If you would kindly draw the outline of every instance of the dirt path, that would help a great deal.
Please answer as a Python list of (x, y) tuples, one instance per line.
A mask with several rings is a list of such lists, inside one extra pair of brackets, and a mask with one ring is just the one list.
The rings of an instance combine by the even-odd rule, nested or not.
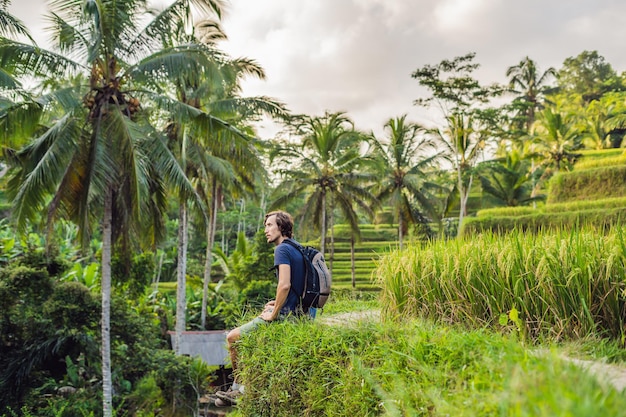
[(366, 311), (361, 311), (342, 313), (337, 314), (333, 315), (323, 316), (323, 315), (318, 319), (325, 324), (334, 325), (344, 325), (353, 324), (362, 321), (380, 321), (380, 310), (364, 310)]
[(598, 381), (611, 385), (618, 391), (621, 392), (626, 388), (626, 367), (614, 364), (609, 364), (595, 361), (583, 360), (566, 357), (564, 359), (573, 363), (585, 370), (590, 374), (596, 377)]
[[(621, 392), (626, 389), (626, 366), (614, 364), (609, 364), (597, 361), (583, 360), (563, 356), (563, 359), (568, 361), (578, 366), (597, 378), (601, 383), (605, 383), (613, 386), (617, 391)], [(376, 321), (380, 320), (380, 310), (366, 310), (364, 311), (350, 312), (320, 317), (320, 321), (326, 324), (333, 325), (345, 325), (354, 324), (363, 321)]]

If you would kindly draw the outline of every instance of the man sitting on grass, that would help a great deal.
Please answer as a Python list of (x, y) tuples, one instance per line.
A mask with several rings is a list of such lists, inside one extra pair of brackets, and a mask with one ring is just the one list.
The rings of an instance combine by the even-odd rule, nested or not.
[(303, 293), (305, 282), (305, 266), (303, 256), (299, 250), (283, 241), (292, 238), (293, 230), (293, 218), (289, 213), (282, 211), (274, 211), (266, 214), (264, 223), (267, 242), (275, 244), (274, 255), (274, 266), (277, 270), (278, 283), (275, 299), (268, 302), (260, 315), (249, 322), (230, 331), (227, 335), (228, 348), (234, 377), (234, 381), (229, 391), (217, 391), (215, 403), (218, 406), (236, 405), (238, 397), (244, 392), (244, 387), (237, 382), (237, 359), (236, 342), (244, 335), (248, 334), (264, 324), (283, 320), (287, 317), (300, 316), (309, 313), (301, 308), (299, 294)]

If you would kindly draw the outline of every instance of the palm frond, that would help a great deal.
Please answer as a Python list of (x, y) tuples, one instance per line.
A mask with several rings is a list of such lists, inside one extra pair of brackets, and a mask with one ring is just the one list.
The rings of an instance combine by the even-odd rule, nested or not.
[(54, 76), (63, 77), (68, 71), (80, 67), (77, 63), (61, 55), (50, 52), (34, 46), (22, 43), (11, 41), (0, 37), (0, 68), (3, 68), (16, 77), (28, 76), (31, 77), (49, 77)]
[(177, 0), (161, 10), (151, 9), (147, 11), (154, 17), (137, 35), (128, 45), (126, 50), (130, 56), (139, 56), (139, 54), (156, 49), (165, 45), (173, 45), (172, 35), (176, 32), (176, 28), (187, 13), (188, 7), (188, 1), (182, 0)]
[(34, 44), (36, 43), (24, 23), (19, 19), (11, 15), (4, 7), (0, 7), (0, 35), (3, 36), (12, 37), (25, 36)]
[(199, 45), (184, 45), (164, 48), (129, 67), (126, 71), (127, 76), (137, 81), (152, 84), (166, 81), (175, 82), (181, 81), (184, 85), (198, 85), (202, 80), (202, 75), (205, 73), (206, 69), (214, 66), (216, 60), (221, 59), (221, 55), (218, 51)]
[(247, 97), (243, 98), (237, 97), (217, 101), (211, 104), (211, 109), (219, 113), (223, 112), (227, 113), (236, 114), (245, 119), (252, 120), (253, 117), (261, 114), (265, 114), (272, 117), (285, 117), (288, 113), (284, 103), (278, 101), (265, 96), (259, 96), (257, 97)]
[(18, 102), (14, 102), (0, 98), (0, 132), (2, 132), (2, 143), (6, 146), (14, 146), (19, 143), (20, 138), (28, 138), (34, 133), (39, 123), (43, 108), (40, 102), (31, 100)]
[(21, 231), (25, 231), (26, 221), (33, 218), (38, 211), (44, 207), (47, 196), (51, 194), (60, 181), (63, 175), (70, 165), (70, 161), (76, 148), (76, 138), (80, 136), (80, 131), (71, 113), (60, 119), (40, 137), (17, 154), (17, 158), (22, 164), (9, 181), (8, 190), (13, 202), (13, 214)]
[(90, 45), (84, 34), (80, 31), (78, 26), (67, 22), (56, 13), (52, 13), (47, 18), (50, 24), (53, 36), (57, 40), (60, 51), (64, 52), (82, 62), (87, 62), (89, 58), (88, 53)]
[(205, 217), (207, 212), (202, 200), (176, 160), (176, 159), (167, 146), (165, 138), (155, 133), (148, 138), (149, 140), (143, 144), (147, 157), (156, 167), (157, 172), (160, 172), (166, 182), (175, 189), (176, 193), (186, 200), (191, 202), (199, 207)]

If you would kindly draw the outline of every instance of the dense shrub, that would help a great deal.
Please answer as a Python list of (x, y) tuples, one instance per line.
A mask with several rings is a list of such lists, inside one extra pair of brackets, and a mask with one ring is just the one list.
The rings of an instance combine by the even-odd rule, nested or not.
[(51, 294), (43, 304), (43, 314), (49, 319), (54, 328), (77, 329), (96, 329), (100, 317), (99, 310), (100, 304), (96, 297), (82, 284), (75, 282), (59, 283), (54, 289)]

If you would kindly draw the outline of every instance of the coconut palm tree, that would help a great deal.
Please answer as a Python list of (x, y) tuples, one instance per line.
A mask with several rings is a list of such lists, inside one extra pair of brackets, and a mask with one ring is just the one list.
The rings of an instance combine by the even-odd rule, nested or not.
[[(164, 33), (162, 42), (166, 44), (179, 45), (191, 42), (202, 43), (212, 50), (214, 61), (212, 66), (206, 67), (202, 73), (180, 78), (173, 84), (178, 100), (228, 122), (219, 125), (194, 121), (171, 120), (166, 129), (170, 146), (188, 177), (192, 178), (199, 192), (205, 199), (209, 217), (205, 222), (207, 235), (207, 257), (205, 265), (203, 306), (206, 306), (212, 261), (211, 251), (213, 246), (216, 213), (222, 184), (234, 184), (236, 171), (233, 167), (247, 162), (247, 175), (254, 176), (262, 168), (260, 162), (236, 160), (242, 155), (254, 155), (252, 138), (236, 127), (262, 112), (274, 115), (284, 112), (282, 104), (264, 97), (240, 97), (240, 81), (245, 74), (264, 78), (264, 72), (254, 61), (242, 58), (232, 59), (215, 49), (215, 41), (226, 38), (216, 22), (209, 20), (202, 22), (191, 30), (185, 30), (185, 14), (181, 14), (177, 25)], [(177, 301), (175, 335), (177, 350), (182, 332), (186, 329), (186, 265), (189, 222), (190, 213), (185, 198), (181, 197), (179, 204), (177, 283)], [(201, 314), (202, 327), (205, 323), (206, 312), (204, 307)], [(230, 160), (220, 159), (230, 155)], [(228, 154), (232, 148), (236, 153)]]
[(51, 4), (56, 10), (50, 17), (59, 54), (51, 53), (17, 42), (3, 42), (0, 46), (0, 68), (10, 67), (16, 77), (39, 77), (45, 74), (59, 78), (74, 73), (84, 74), (87, 84), (49, 92), (37, 100), (56, 112), (55, 117), (42, 126), (30, 144), (13, 155), (14, 169), (10, 185), (13, 192), (13, 214), (21, 227), (43, 207), (47, 207), (49, 227), (57, 218), (70, 218), (79, 225), (83, 243), (88, 242), (94, 223), (99, 219), (102, 242), (101, 259), (103, 416), (112, 416), (112, 386), (110, 334), (111, 257), (114, 242), (151, 224), (157, 230), (161, 211), (165, 209), (167, 184), (189, 198), (200, 201), (151, 119), (151, 104), (164, 115), (175, 114), (182, 118), (194, 118), (225, 126), (223, 122), (167, 95), (164, 86), (190, 74), (198, 74), (213, 62), (206, 47), (194, 44), (163, 48), (155, 35), (168, 26), (167, 22), (175, 18), (173, 10), (191, 10), (192, 5), (204, 13), (221, 11), (219, 4), (213, 1), (179, 0), (144, 24), (148, 3), (144, 0), (102, 0), (84, 3), (71, 0), (57, 0)]
[(472, 113), (454, 113), (446, 117), (446, 127), (443, 129), (433, 129), (429, 131), (434, 137), (436, 141), (444, 147), (444, 156), (451, 161), (456, 172), (457, 180), (457, 190), (459, 194), (460, 205), (458, 231), (460, 232), (463, 220), (466, 214), (466, 210), (467, 202), (472, 185), (474, 176), (473, 171), (482, 153), (486, 146), (486, 134), (480, 127), (479, 119)]
[[(215, 233), (215, 225), (218, 209), (221, 205), (223, 193), (227, 190), (235, 195), (247, 192), (254, 192), (255, 180), (267, 176), (252, 132), (245, 124), (262, 113), (275, 117), (285, 115), (285, 109), (281, 102), (265, 97), (241, 97), (240, 83), (244, 76), (255, 76), (262, 79), (265, 77), (264, 71), (253, 61), (241, 58), (232, 60), (223, 55), (215, 72), (198, 82), (191, 81), (188, 85), (178, 87), (180, 99), (228, 123), (228, 128), (212, 123), (192, 123), (184, 138), (178, 138), (179, 159), (185, 167), (187, 174), (192, 180), (208, 209), (208, 220), (204, 222), (207, 239), (207, 245), (203, 289), (203, 305), (206, 305), (212, 265), (212, 251)], [(184, 242), (179, 241), (179, 258), (178, 281), (179, 305), (184, 306), (184, 281), (185, 277), (184, 262), (185, 253)], [(184, 310), (177, 312), (177, 333), (184, 330)], [(186, 223), (181, 222), (179, 235), (185, 242), (188, 233)], [(187, 217), (185, 201), (180, 202), (181, 219)], [(205, 323), (206, 312), (204, 307), (201, 314), (202, 327)]]
[(519, 110), (522, 116), (526, 133), (528, 134), (535, 120), (535, 113), (543, 108), (542, 102), (549, 87), (548, 83), (550, 79), (556, 77), (556, 70), (551, 67), (541, 73), (535, 62), (527, 56), (520, 63), (507, 69), (506, 76), (510, 77), (509, 82), (509, 90), (517, 95), (515, 101), (518, 105)]
[(546, 168), (544, 176), (552, 172), (552, 168), (557, 171), (563, 168), (568, 169), (579, 155), (575, 152), (580, 149), (582, 144), (582, 138), (581, 131), (577, 125), (575, 116), (572, 114), (560, 112), (551, 108), (546, 108), (540, 113), (533, 127), (533, 139), (535, 143), (535, 149), (542, 159), (539, 163)]
[[(373, 215), (372, 206), (376, 199), (365, 185), (373, 178), (362, 168), (363, 160), (360, 149), (364, 137), (354, 130), (351, 120), (342, 112), (332, 113), (326, 112), (322, 117), (300, 116), (292, 120), (294, 131), (303, 138), (300, 145), (284, 144), (274, 152), (273, 157), (278, 157), (278, 172), (284, 179), (276, 188), (276, 193), (270, 208), (284, 207), (289, 202), (304, 198), (305, 202), (300, 211), (303, 222), (317, 225), (321, 233), (321, 252), (326, 253), (326, 234), (334, 222), (334, 204), (338, 208), (354, 233), (359, 237), (358, 218), (355, 205), (368, 214)], [(333, 239), (331, 233), (331, 248), (330, 265), (332, 270)]]
[(374, 147), (373, 156), (376, 162), (376, 167), (378, 182), (375, 186), (378, 201), (389, 201), (394, 211), (394, 216), (398, 222), (398, 236), (400, 248), (403, 248), (403, 237), (406, 226), (405, 222), (417, 222), (424, 218), (415, 207), (414, 201), (421, 207), (423, 212), (432, 216), (434, 210), (432, 205), (430, 192), (440, 187), (428, 181), (426, 171), (440, 158), (441, 154), (435, 151), (435, 142), (423, 135), (426, 129), (415, 123), (408, 122), (405, 115), (388, 120), (384, 126), (387, 133), (386, 138), (380, 140), (372, 135), (371, 143)]
[(534, 173), (530, 171), (531, 160), (523, 158), (523, 152), (517, 149), (512, 149), (505, 157), (487, 162), (480, 167), (479, 177), (483, 191), (493, 197), (497, 204), (505, 206), (520, 206), (541, 200), (546, 196), (533, 194), (535, 181), (531, 178)]

